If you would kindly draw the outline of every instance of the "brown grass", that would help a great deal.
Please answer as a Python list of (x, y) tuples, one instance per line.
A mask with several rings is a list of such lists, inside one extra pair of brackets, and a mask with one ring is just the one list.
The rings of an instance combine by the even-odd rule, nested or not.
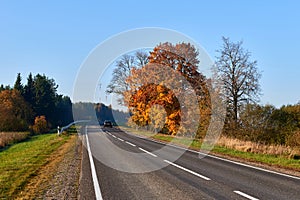
[(226, 136), (221, 136), (223, 137), (220, 137), (217, 143), (218, 145), (227, 147), (228, 148), (246, 152), (258, 153), (265, 154), (283, 156), (289, 156), (289, 157), (300, 154), (300, 149), (298, 148), (293, 148), (289, 146), (283, 145), (268, 145), (260, 143), (257, 143), (249, 141), (243, 141), (238, 139), (225, 137)]
[(29, 132), (0, 132), (0, 148), (2, 148), (10, 144), (15, 143), (21, 141), (25, 139), (29, 136)]

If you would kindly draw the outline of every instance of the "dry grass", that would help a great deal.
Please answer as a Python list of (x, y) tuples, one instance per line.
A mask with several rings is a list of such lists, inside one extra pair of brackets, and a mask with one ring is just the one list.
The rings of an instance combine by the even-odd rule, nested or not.
[(21, 141), (25, 139), (29, 136), (29, 132), (0, 132), (0, 148), (2, 148), (10, 144), (15, 143)]
[(243, 141), (238, 139), (232, 138), (230, 138), (222, 136), (223, 137), (220, 137), (217, 144), (228, 148), (237, 150), (239, 151), (256, 153), (273, 155), (284, 156), (289, 156), (289, 157), (300, 154), (300, 149), (298, 148), (293, 148), (289, 146), (281, 145), (268, 145), (260, 143), (257, 143), (249, 141)]

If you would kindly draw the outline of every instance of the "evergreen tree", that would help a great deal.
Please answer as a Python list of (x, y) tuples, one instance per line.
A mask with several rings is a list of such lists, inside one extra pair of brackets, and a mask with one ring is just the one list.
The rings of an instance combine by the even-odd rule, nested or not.
[(4, 90), (5, 90), (5, 88), (3, 84), (1, 84), (0, 87), (0, 92)]
[(33, 107), (35, 112), (37, 116), (41, 116), (44, 115), (49, 122), (54, 125), (55, 119), (55, 111), (56, 105), (55, 107), (56, 93), (57, 87), (58, 87), (55, 82), (54, 79), (50, 79), (44, 75), (37, 74), (34, 78), (34, 105)]
[(32, 106), (36, 105), (35, 104), (34, 99), (35, 88), (34, 90), (34, 81), (32, 77), (32, 74), (30, 73), (27, 79), (27, 83), (24, 88), (24, 97), (27, 102)]
[(13, 89), (17, 90), (22, 94), (23, 94), (23, 90), (24, 90), (23, 86), (21, 82), (22, 80), (21, 75), (19, 72), (17, 75), (17, 78), (15, 82), (14, 87)]

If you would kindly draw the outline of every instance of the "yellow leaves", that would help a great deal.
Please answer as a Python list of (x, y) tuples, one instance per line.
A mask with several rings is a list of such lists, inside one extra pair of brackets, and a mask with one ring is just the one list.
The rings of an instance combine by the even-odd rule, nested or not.
[(162, 85), (158, 85), (156, 86), (157, 92), (162, 94), (166, 92), (168, 90)]

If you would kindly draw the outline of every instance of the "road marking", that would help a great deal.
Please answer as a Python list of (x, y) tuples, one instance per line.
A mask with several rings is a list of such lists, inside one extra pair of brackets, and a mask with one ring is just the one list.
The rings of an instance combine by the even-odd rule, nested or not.
[[(250, 165), (242, 163), (235, 161), (230, 160), (215, 156), (211, 155), (207, 155), (208, 157), (220, 160), (231, 163), (241, 166), (244, 166), (245, 167), (254, 169), (265, 172), (278, 175), (294, 179), (300, 180), (300, 177), (298, 177), (282, 173), (266, 169)], [(201, 154), (202, 154), (204, 153), (198, 152), (196, 153)], [(191, 150), (192, 152), (194, 151), (192, 150)]]
[(86, 125), (85, 131), (87, 147), (90, 163), (92, 176), (94, 187), (94, 189), (96, 197), (97, 200), (101, 200), (103, 199), (102, 197), (100, 188), (99, 183), (98, 181), (96, 172), (94, 162), (93, 160), (91, 151), (89, 141), (87, 134), (87, 127)]
[(242, 196), (251, 200), (259, 200), (259, 199), (251, 196), (247, 194), (240, 191), (235, 191), (233, 192)]
[(116, 138), (115, 134), (114, 136), (113, 134), (112, 137)]
[(183, 170), (190, 173), (203, 179), (208, 181), (212, 179), (209, 178), (204, 176), (197, 173), (193, 171), (183, 167), (167, 160), (165, 160), (163, 161), (173, 166)]
[(148, 151), (141, 148), (139, 148), (140, 150), (154, 157), (156, 157), (158, 156)]
[(220, 160), (242, 166), (265, 172), (282, 176), (298, 180), (300, 180), (300, 177), (295, 176), (282, 173), (266, 169), (259, 167), (254, 166), (242, 163), (235, 161), (230, 160), (216, 156), (202, 153), (198, 151), (193, 150), (178, 146), (171, 144), (158, 141), (149, 138), (136, 135), (133, 134), (126, 131), (125, 132), (125, 133), (136, 137), (142, 139), (154, 142), (154, 143), (171, 146), (175, 148), (176, 148), (202, 155), (219, 160)]
[(124, 142), (124, 140), (120, 138), (116, 138), (119, 140), (123, 142)]
[(135, 147), (136, 145), (131, 143), (127, 141), (125, 143), (129, 144), (130, 145)]

